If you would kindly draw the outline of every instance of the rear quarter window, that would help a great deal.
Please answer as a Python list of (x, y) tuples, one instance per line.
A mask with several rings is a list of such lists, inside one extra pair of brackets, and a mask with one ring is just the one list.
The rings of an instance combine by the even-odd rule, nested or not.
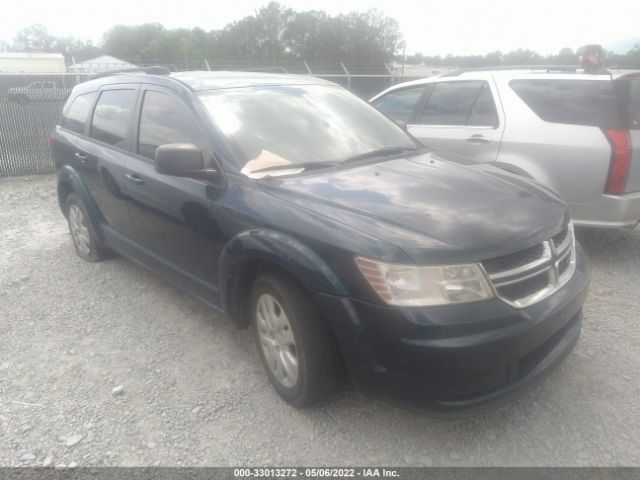
[(510, 81), (509, 85), (515, 92), (527, 105), (535, 113), (543, 120), (555, 123), (595, 126), (606, 128), (621, 128), (621, 116), (617, 107), (612, 81), (595, 80), (545, 79), (520, 79)]
[(637, 73), (633, 75), (626, 76), (616, 79), (614, 83), (618, 100), (618, 104), (624, 116), (625, 128), (636, 130), (640, 129), (640, 77)]
[(634, 129), (640, 129), (640, 78), (634, 78), (630, 80), (630, 101), (629, 105), (630, 111), (630, 127)]

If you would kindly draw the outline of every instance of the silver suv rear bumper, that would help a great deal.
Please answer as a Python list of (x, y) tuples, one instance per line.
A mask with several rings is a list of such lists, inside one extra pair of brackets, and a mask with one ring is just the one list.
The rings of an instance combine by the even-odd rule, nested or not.
[(612, 228), (634, 228), (640, 220), (640, 192), (637, 192), (624, 195), (602, 195), (601, 199), (597, 202), (588, 204), (571, 204), (569, 205), (573, 219), (574, 225), (585, 227)]

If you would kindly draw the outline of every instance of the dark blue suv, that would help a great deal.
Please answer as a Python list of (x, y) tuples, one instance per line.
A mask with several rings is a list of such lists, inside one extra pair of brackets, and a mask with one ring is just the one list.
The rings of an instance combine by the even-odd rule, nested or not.
[(480, 165), (462, 165), (426, 149), (384, 115), (335, 84), (305, 76), (212, 72), (166, 74), (147, 72), (111, 74), (82, 83), (73, 90), (50, 142), (58, 173), (58, 197), (79, 256), (94, 262), (116, 252), (158, 273), (227, 316), (239, 328), (252, 326), (265, 369), (278, 394), (298, 408), (324, 399), (335, 390), (344, 371), (359, 388), (418, 407), (450, 412), (493, 403), (535, 382), (570, 352), (578, 337), (589, 278), (588, 264), (576, 241), (567, 207), (551, 192), (511, 173)]

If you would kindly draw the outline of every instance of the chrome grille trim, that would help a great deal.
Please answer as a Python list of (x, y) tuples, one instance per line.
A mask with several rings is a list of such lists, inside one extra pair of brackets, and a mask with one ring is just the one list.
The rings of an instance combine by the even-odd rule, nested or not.
[[(542, 243), (543, 249), (540, 257), (523, 265), (519, 265), (505, 270), (487, 274), (497, 297), (516, 308), (523, 308), (542, 300), (552, 294), (568, 282), (575, 270), (575, 239), (572, 221), (570, 222), (564, 231), (560, 232), (550, 239)], [(523, 296), (509, 297), (503, 290), (507, 287), (511, 287), (508, 291), (513, 292), (519, 283), (522, 287)], [(542, 288), (538, 288), (530, 294), (531, 286), (539, 286), (543, 277), (538, 279), (542, 274), (547, 274), (547, 284)], [(560, 273), (560, 265), (569, 256), (569, 262), (564, 272)], [(556, 241), (560, 242), (557, 246)]]
[[(516, 276), (534, 269), (548, 262), (552, 259), (552, 251), (549, 242), (543, 242), (543, 253), (540, 258), (524, 265), (511, 269), (496, 273), (490, 275), (491, 280), (498, 280), (509, 277)], [(501, 284), (508, 282), (496, 282)]]

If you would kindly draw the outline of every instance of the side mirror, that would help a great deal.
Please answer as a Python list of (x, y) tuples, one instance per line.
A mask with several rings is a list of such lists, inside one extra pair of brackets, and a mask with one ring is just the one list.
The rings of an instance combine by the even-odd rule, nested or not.
[(204, 169), (204, 160), (202, 150), (194, 144), (182, 143), (160, 145), (155, 151), (155, 170), (162, 174), (174, 176), (185, 177), (200, 179), (211, 179), (217, 176), (217, 171), (214, 169)]

